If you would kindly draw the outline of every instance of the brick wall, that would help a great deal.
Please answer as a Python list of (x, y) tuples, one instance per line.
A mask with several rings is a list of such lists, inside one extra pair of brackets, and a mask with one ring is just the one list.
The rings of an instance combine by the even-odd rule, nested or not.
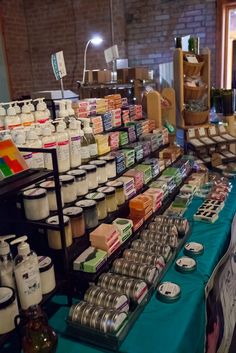
[[(89, 46), (87, 60), (88, 68), (106, 68), (103, 52), (111, 43), (109, 0), (1, 0), (0, 4), (3, 9), (3, 14), (12, 85), (14, 95), (26, 94), (30, 91), (53, 89), (59, 88), (59, 84), (55, 81), (51, 67), (50, 56), (53, 52), (63, 50), (68, 74), (64, 81), (65, 88), (76, 90), (76, 80), (82, 78), (83, 62), (83, 53), (86, 42), (93, 34), (98, 33), (103, 36), (104, 41), (100, 47)], [(114, 43), (118, 44), (120, 56), (129, 58), (130, 65), (143, 65), (155, 70), (156, 75), (158, 75), (158, 65), (172, 60), (172, 49), (174, 45), (174, 37), (180, 35), (194, 34), (201, 38), (201, 46), (208, 46), (212, 51), (212, 83), (215, 79), (215, 6), (216, 0), (113, 0), (114, 28), (115, 36)], [(14, 7), (14, 16), (10, 17)]]

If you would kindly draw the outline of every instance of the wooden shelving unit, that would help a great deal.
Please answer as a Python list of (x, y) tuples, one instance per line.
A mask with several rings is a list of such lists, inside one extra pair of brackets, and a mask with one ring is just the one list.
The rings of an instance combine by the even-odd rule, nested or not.
[[(185, 52), (178, 48), (179, 49), (175, 49), (174, 54), (173, 60), (174, 64), (174, 86), (176, 97), (176, 102), (177, 124), (179, 128), (188, 128), (191, 126), (186, 126), (183, 115), (184, 107), (185, 102), (186, 104), (186, 98), (184, 94), (184, 55), (188, 52)], [(210, 51), (207, 47), (201, 51), (200, 57), (204, 63), (202, 68), (200, 72), (200, 75), (203, 81), (207, 85), (206, 92), (207, 96), (206, 103), (210, 110)], [(209, 115), (204, 124), (206, 127), (207, 123), (208, 125)]]

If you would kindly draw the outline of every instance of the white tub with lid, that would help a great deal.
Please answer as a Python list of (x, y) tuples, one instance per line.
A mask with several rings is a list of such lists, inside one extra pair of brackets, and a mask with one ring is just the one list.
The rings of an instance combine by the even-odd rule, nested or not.
[[(53, 229), (48, 228), (48, 243), (50, 248), (58, 250), (58, 249), (62, 249), (61, 237), (59, 225), (59, 218), (58, 216), (49, 217), (46, 221), (47, 224), (56, 227)], [(63, 216), (65, 232), (66, 247), (69, 247), (72, 243), (72, 232), (70, 222), (68, 217), (67, 216)]]
[(14, 330), (15, 326), (14, 321), (15, 317), (19, 314), (17, 302), (15, 294), (15, 292), (12, 288), (8, 287), (0, 287), (0, 335), (5, 334)]
[[(53, 180), (49, 180), (40, 184), (40, 187), (45, 189), (47, 190), (47, 194), (49, 205), (50, 212), (51, 211), (57, 211), (58, 207), (57, 208), (57, 203), (55, 187), (55, 183)], [(62, 208), (64, 206), (63, 195), (61, 191)]]
[(62, 184), (62, 189), (63, 199), (65, 203), (69, 203), (74, 202), (77, 198), (77, 190), (74, 176), (72, 175), (64, 174), (66, 175), (60, 175), (59, 177)]
[(66, 173), (75, 177), (75, 181), (77, 192), (77, 196), (83, 196), (87, 194), (88, 192), (88, 186), (87, 173), (85, 170), (79, 169), (75, 169), (77, 170), (72, 170)]
[(97, 168), (97, 172), (98, 184), (105, 184), (107, 181), (107, 176), (106, 165), (106, 161), (104, 160), (95, 160), (90, 162), (91, 165), (95, 165)]
[(88, 186), (89, 190), (93, 190), (97, 188), (98, 186), (98, 182), (97, 167), (94, 165), (87, 164), (80, 167), (79, 168), (86, 171), (87, 173)]
[(52, 261), (50, 257), (40, 256), (38, 256), (38, 260), (40, 275), (41, 287), (42, 293), (43, 295), (47, 294), (51, 292), (55, 289), (56, 285), (55, 277), (54, 266)]
[(49, 204), (46, 190), (42, 188), (32, 188), (34, 189), (30, 189), (23, 192), (23, 199), (25, 214), (26, 218), (30, 220), (41, 220), (47, 218), (49, 215)]

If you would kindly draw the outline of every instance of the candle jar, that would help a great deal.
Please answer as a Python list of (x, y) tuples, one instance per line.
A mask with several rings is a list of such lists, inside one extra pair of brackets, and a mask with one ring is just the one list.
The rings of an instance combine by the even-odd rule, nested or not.
[[(47, 193), (48, 200), (49, 204), (49, 207), (50, 211), (57, 211), (58, 208), (57, 203), (55, 187), (55, 183), (53, 180), (49, 180), (39, 184), (39, 186), (45, 189), (46, 189)], [(61, 190), (61, 195), (62, 207), (64, 206), (63, 195)]]
[(111, 179), (116, 177), (116, 160), (114, 156), (108, 155), (106, 156), (100, 157), (100, 159), (106, 161), (106, 172), (108, 179)]
[(83, 209), (84, 213), (85, 225), (86, 229), (90, 229), (96, 227), (98, 224), (98, 214), (96, 205), (96, 201), (92, 200), (88, 200), (86, 199), (84, 200), (83, 200), (76, 202), (76, 206), (80, 207)]
[(117, 181), (115, 180), (106, 183), (107, 186), (110, 186), (115, 188), (115, 192), (117, 204), (119, 206), (123, 205), (125, 202), (124, 185), (125, 184), (121, 181)]
[(32, 188), (34, 189), (30, 189), (23, 192), (23, 201), (24, 205), (25, 215), (28, 220), (34, 220), (32, 221), (41, 220), (47, 218), (49, 215), (49, 204), (46, 190), (42, 188)]
[(95, 192), (93, 193), (89, 193), (86, 197), (86, 199), (95, 200), (97, 204), (98, 218), (98, 220), (102, 220), (106, 218), (107, 216), (107, 211), (106, 198), (105, 194), (99, 192)]
[(81, 169), (76, 169), (78, 170), (73, 170), (66, 173), (73, 176), (74, 176), (75, 180), (76, 187), (77, 191), (77, 196), (83, 196), (87, 194), (88, 192), (88, 186), (87, 175), (86, 171)]
[(85, 224), (83, 210), (81, 207), (79, 207), (73, 206), (75, 207), (71, 207), (65, 208), (62, 213), (68, 217), (69, 217), (71, 225), (72, 233), (73, 238), (80, 237), (84, 235), (85, 233)]
[[(54, 216), (47, 219), (46, 222), (48, 225), (52, 225), (56, 228), (52, 229), (48, 228), (48, 241), (49, 247), (56, 250), (61, 249), (62, 249), (61, 236), (59, 225), (59, 218), (58, 216)], [(72, 243), (72, 235), (71, 226), (69, 221), (69, 217), (65, 216), (63, 216), (64, 223), (65, 235), (66, 247), (69, 247)]]
[(117, 210), (117, 203), (115, 194), (116, 192), (114, 187), (110, 187), (107, 186), (103, 187), (97, 189), (99, 190), (96, 191), (104, 193), (106, 195), (106, 199), (107, 209), (108, 213), (109, 213), (113, 212)]
[(0, 286), (0, 318), (1, 316), (0, 325), (0, 335), (5, 334), (12, 331), (15, 327), (15, 323), (14, 321), (15, 317), (19, 314), (18, 309), (17, 301), (14, 289), (13, 289), (9, 287), (2, 286), (1, 288)]
[(42, 292), (43, 295), (47, 294), (51, 292), (55, 289), (56, 285), (55, 277), (54, 266), (52, 261), (51, 258), (43, 256), (38, 256), (38, 260), (40, 275), (41, 288)]
[(74, 202), (77, 198), (77, 190), (74, 176), (65, 174), (60, 176), (59, 177), (62, 184), (62, 189), (63, 199), (65, 203), (69, 203)]
[(107, 181), (107, 175), (106, 164), (107, 164), (105, 160), (95, 160), (90, 162), (91, 165), (95, 165), (97, 168), (98, 185), (99, 184), (105, 184)]
[(98, 186), (97, 168), (95, 165), (93, 165), (87, 164), (89, 165), (84, 165), (78, 168), (84, 170), (87, 172), (88, 188), (89, 190), (93, 190), (97, 188)]

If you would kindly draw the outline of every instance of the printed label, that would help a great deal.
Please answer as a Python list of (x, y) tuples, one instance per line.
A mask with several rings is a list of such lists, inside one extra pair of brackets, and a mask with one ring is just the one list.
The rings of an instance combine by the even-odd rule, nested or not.
[(58, 162), (64, 161), (68, 161), (69, 159), (69, 142), (67, 139), (66, 141), (62, 141), (57, 143), (57, 148)]
[(41, 124), (43, 124), (49, 120), (49, 118), (47, 117), (42, 119), (37, 119), (37, 122)]
[(165, 282), (159, 286), (158, 290), (161, 294), (172, 298), (178, 296), (180, 292), (180, 287), (174, 283), (169, 282)]
[(44, 168), (44, 157), (43, 153), (32, 153), (32, 168)]
[(82, 146), (81, 149), (81, 159), (84, 160), (89, 159), (90, 157), (90, 151), (88, 146)]
[[(52, 170), (53, 169), (52, 158), (51, 154), (47, 153), (45, 153), (44, 156), (44, 160), (45, 168), (50, 169), (48, 170)], [(43, 148), (53, 149), (51, 148), (56, 148), (56, 143), (54, 140), (53, 142), (47, 143), (46, 142), (43, 146)]]
[(90, 144), (89, 147), (89, 152), (91, 157), (94, 157), (98, 155), (98, 152), (97, 145), (95, 142), (94, 144)]

